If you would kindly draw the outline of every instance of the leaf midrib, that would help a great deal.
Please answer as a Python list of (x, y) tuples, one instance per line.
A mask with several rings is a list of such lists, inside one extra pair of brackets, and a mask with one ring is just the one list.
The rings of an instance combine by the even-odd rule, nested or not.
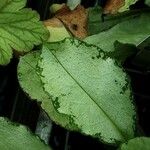
[(61, 66), (65, 71), (75, 82), (85, 93), (97, 106), (100, 110), (101, 108), (101, 110), (104, 114), (110, 121), (116, 129), (117, 129), (121, 136), (124, 141), (127, 141), (126, 137), (119, 128), (116, 124), (109, 116), (105, 111), (106, 110), (103, 110), (101, 106), (98, 105), (98, 104), (92, 97), (80, 84), (79, 82), (78, 84), (78, 82), (68, 71), (59, 60), (55, 54), (51, 51), (50, 50), (51, 53), (55, 58)]

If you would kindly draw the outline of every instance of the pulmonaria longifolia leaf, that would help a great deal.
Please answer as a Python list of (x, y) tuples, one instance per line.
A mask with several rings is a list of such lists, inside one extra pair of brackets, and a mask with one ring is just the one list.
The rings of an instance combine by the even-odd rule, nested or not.
[(138, 137), (133, 139), (132, 139), (126, 143), (122, 144), (121, 148), (119, 149), (122, 150), (149, 150), (150, 148), (150, 138), (146, 137)]
[(50, 148), (42, 142), (39, 138), (35, 136), (25, 127), (24, 126), (15, 124), (11, 122), (4, 118), (0, 117), (0, 149), (5, 150), (50, 150)]
[[(53, 105), (55, 109), (60, 115), (65, 115), (70, 117), (69, 121), (67, 126), (63, 126), (73, 130), (75, 126), (82, 133), (96, 137), (106, 142), (111, 143), (116, 143), (116, 141), (124, 142), (126, 140), (134, 137), (134, 122), (135, 112), (134, 107), (132, 103), (132, 99), (129, 82), (125, 72), (118, 66), (116, 64), (114, 60), (106, 56), (104, 52), (96, 46), (89, 45), (86, 43), (74, 39), (68, 39), (57, 43), (48, 44), (43, 47), (39, 62), (39, 66), (41, 69), (41, 78), (45, 90), (51, 98)], [(60, 119), (56, 121), (63, 125)]]
[(26, 0), (0, 0), (0, 65), (5, 65), (9, 63), (11, 58), (12, 58), (13, 50), (20, 52), (26, 52), (30, 51), (33, 47), (35, 45), (41, 44), (44, 41), (49, 37), (49, 33), (48, 32), (44, 26), (39, 20), (39, 16), (37, 12), (30, 10), (32, 9), (22, 8), (26, 5)]
[(145, 2), (149, 7), (150, 5), (150, 0), (145, 0)]
[(150, 36), (150, 14), (149, 12), (145, 13), (147, 12), (143, 13), (141, 13), (141, 15), (136, 16), (133, 18), (120, 23), (119, 23), (110, 29), (88, 37), (84, 40), (87, 42), (91, 44), (97, 45), (105, 51), (114, 51), (115, 49), (114, 45), (115, 41), (117, 41), (123, 44), (133, 44), (136, 46), (137, 46)]

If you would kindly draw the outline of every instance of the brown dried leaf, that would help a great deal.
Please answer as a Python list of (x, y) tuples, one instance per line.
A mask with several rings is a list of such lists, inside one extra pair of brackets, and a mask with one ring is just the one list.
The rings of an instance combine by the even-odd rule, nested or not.
[(120, 8), (125, 5), (125, 0), (107, 0), (106, 4), (104, 8), (104, 13), (107, 14), (113, 14), (117, 13)]
[(56, 27), (63, 27), (63, 23), (58, 19), (54, 17), (50, 19), (44, 21), (44, 24), (47, 28), (47, 26)]
[(64, 25), (58, 18), (54, 17), (52, 18), (45, 21), (44, 20), (44, 24), (47, 28), (49, 30), (50, 36), (48, 40), (48, 42), (53, 42), (60, 41), (67, 37), (70, 37), (71, 36), (69, 32), (67, 30)]
[(67, 6), (64, 6), (62, 9), (58, 10), (55, 16), (57, 18), (61, 20), (69, 31), (76, 37), (82, 39), (86, 37), (87, 37), (87, 18), (88, 16), (87, 11), (83, 6), (79, 5), (77, 8), (71, 11)]

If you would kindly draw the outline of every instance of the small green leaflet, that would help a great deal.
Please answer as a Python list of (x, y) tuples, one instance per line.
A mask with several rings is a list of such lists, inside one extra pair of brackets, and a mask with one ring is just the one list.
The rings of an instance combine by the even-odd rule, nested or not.
[(139, 137), (132, 139), (126, 143), (122, 144), (121, 148), (119, 149), (122, 150), (150, 150), (150, 138), (146, 137)]
[(15, 124), (11, 122), (4, 118), (0, 117), (0, 149), (3, 150), (50, 150), (50, 148), (42, 142), (39, 138), (35, 136), (27, 129), (24, 126)]
[(68, 5), (70, 9), (73, 10), (81, 3), (81, 0), (67, 0), (67, 7)]
[(119, 12), (121, 12), (129, 10), (129, 7), (137, 2), (139, 0), (125, 0), (124, 6), (119, 9)]
[(141, 13), (141, 15), (135, 17), (135, 18), (128, 20), (122, 22), (116, 25), (110, 29), (106, 31), (102, 32), (98, 34), (93, 35), (86, 38), (85, 41), (91, 44), (97, 45), (98, 46), (107, 52), (114, 51), (115, 49), (114, 45), (115, 41), (117, 41), (123, 44), (133, 44), (136, 46), (137, 46), (150, 36), (150, 13), (148, 12), (144, 12), (146, 13)]
[[(129, 139), (134, 137), (135, 113), (134, 107), (132, 103), (132, 98), (130, 89), (130, 85), (127, 77), (124, 71), (116, 64), (114, 60), (106, 56), (104, 52), (99, 48), (95, 46), (73, 39), (67, 39), (62, 42), (47, 44), (43, 47), (39, 62), (39, 66), (41, 69), (41, 79), (44, 84), (44, 89), (49, 95), (57, 112), (61, 115), (65, 115), (71, 117), (67, 127), (66, 128), (73, 130), (75, 126), (82, 133), (96, 137), (105, 142), (115, 144), (116, 141), (123, 142)], [(57, 121), (63, 125), (63, 122), (60, 120)]]
[(39, 20), (39, 16), (36, 12), (31, 10), (32, 9), (22, 8), (26, 5), (26, 0), (0, 0), (0, 65), (5, 65), (9, 63), (13, 53), (11, 52), (14, 50), (20, 53), (30, 51), (33, 47), (34, 45), (38, 45), (42, 43), (44, 41), (48, 39), (49, 35), (49, 33), (44, 26)]

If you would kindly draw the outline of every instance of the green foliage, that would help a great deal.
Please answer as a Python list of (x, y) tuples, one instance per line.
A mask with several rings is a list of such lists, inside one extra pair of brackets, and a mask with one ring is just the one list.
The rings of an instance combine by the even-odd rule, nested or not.
[(146, 13), (141, 13), (141, 15), (129, 20), (124, 21), (116, 25), (112, 28), (106, 31), (90, 36), (85, 39), (86, 42), (96, 45), (103, 49), (104, 51), (108, 52), (113, 51), (115, 50), (114, 43), (116, 41), (117, 41), (123, 44), (127, 43), (128, 44), (133, 44), (136, 46), (137, 46), (146, 39), (150, 36), (150, 23), (149, 19), (150, 17), (150, 13), (148, 12)]
[(50, 150), (50, 148), (42, 142), (39, 138), (35, 136), (27, 129), (24, 126), (15, 124), (1, 117), (0, 118), (0, 149), (3, 150)]
[(145, 2), (149, 7), (150, 5), (150, 0), (145, 0)]
[(126, 143), (122, 144), (121, 148), (119, 149), (122, 150), (149, 150), (150, 148), (150, 138), (144, 137), (138, 137), (130, 140)]
[(67, 4), (71, 10), (75, 9), (81, 2), (81, 0), (67, 0)]
[[(42, 106), (52, 119), (63, 126), (72, 130), (76, 130), (89, 135), (96, 137), (105, 142), (112, 143), (118, 141), (122, 142), (134, 137), (134, 127), (135, 119), (134, 121), (135, 114), (134, 107), (132, 103), (132, 97), (130, 91), (130, 86), (126, 75), (120, 67), (116, 65), (114, 60), (106, 56), (104, 52), (99, 48), (77, 40), (66, 39), (65, 41), (56, 43), (48, 44), (43, 47), (39, 60), (39, 67), (37, 67), (37, 59), (35, 60), (35, 53), (22, 58), (18, 68), (19, 80), (21, 85), (26, 92), (30, 95), (32, 99), (40, 99), (42, 102)], [(45, 94), (41, 86), (45, 89), (47, 98), (39, 96), (44, 93)], [(38, 79), (40, 74), (42, 82)], [(32, 67), (32, 62), (36, 62)], [(38, 81), (41, 84), (37, 84), (37, 79)], [(122, 112), (119, 115), (118, 112)], [(31, 85), (31, 80), (33, 84)]]
[(41, 81), (40, 76), (40, 70), (38, 66), (38, 62), (40, 58), (40, 53), (42, 53), (37, 51), (28, 54), (22, 57), (21, 58), (18, 67), (18, 77), (20, 84), (22, 88), (30, 98), (30, 99), (35, 100), (37, 100), (40, 104), (41, 102), (41, 106), (51, 118), (54, 121), (58, 124), (58, 120), (60, 120), (65, 128), (66, 125), (67, 127), (67, 123), (69, 119), (69, 118), (65, 116), (58, 113), (55, 109), (53, 105), (51, 97), (44, 91), (43, 84)]
[(107, 53), (110, 57), (115, 59), (119, 64), (123, 64), (126, 60), (128, 58), (136, 54), (138, 51), (137, 47), (131, 44), (123, 44), (117, 41), (115, 41), (114, 44), (115, 51), (112, 51)]
[[(41, 50), (27, 54), (21, 58), (18, 67), (18, 76), (19, 82), (22, 88), (32, 100), (37, 100), (41, 105), (44, 110), (53, 121), (65, 128), (98, 138), (102, 142), (113, 144), (123, 143), (120, 150), (136, 149), (136, 145), (137, 141), (142, 141), (143, 138), (132, 139), (135, 137), (136, 115), (130, 84), (130, 80), (121, 65), (129, 56), (136, 54), (139, 49), (141, 49), (141, 43), (150, 38), (150, 24), (149, 20), (150, 16), (149, 9), (142, 11), (135, 10), (113, 15), (108, 15), (102, 18), (102, 10), (98, 7), (93, 8), (89, 8), (88, 25), (89, 36), (83, 41), (71, 38), (68, 38), (60, 42), (45, 43)], [(119, 11), (126, 11), (130, 5), (134, 4), (137, 0), (126, 0), (124, 5)], [(81, 2), (79, 1), (68, 1), (69, 8), (73, 9)], [(149, 63), (149, 59), (147, 59), (145, 63)], [(139, 143), (139, 147), (143, 144)]]
[(129, 7), (137, 2), (139, 0), (125, 0), (125, 2), (124, 6), (119, 9), (120, 13), (121, 12), (129, 10)]
[(19, 53), (27, 52), (31, 50), (32, 49), (34, 45), (38, 45), (40, 44), (48, 38), (49, 34), (42, 23), (42, 22), (39, 21), (39, 16), (36, 12), (31, 10), (31, 9), (26, 8), (22, 8), (26, 5), (26, 0), (16, 0), (18, 1), (12, 0), (0, 0), (0, 65), (5, 65), (9, 63), (13, 53), (12, 52), (13, 50), (18, 52)]

